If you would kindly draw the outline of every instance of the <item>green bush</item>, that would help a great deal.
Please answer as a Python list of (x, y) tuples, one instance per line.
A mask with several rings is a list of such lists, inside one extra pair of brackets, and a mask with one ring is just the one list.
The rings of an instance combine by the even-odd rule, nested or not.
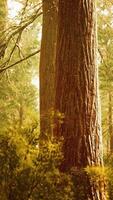
[(0, 134), (0, 188), (1, 192), (0, 196), (0, 200), (40, 200), (73, 200), (74, 196), (73, 191), (73, 186), (71, 178), (68, 174), (61, 173), (59, 170), (59, 166), (61, 162), (62, 158), (61, 149), (61, 142), (57, 143), (55, 140), (43, 142), (43, 145), (39, 148), (38, 140), (34, 143), (35, 142), (30, 143), (30, 140), (22, 135), (23, 134), (13, 133)]
[(108, 188), (107, 186), (108, 190), (109, 200), (113, 200), (113, 154), (109, 154), (111, 155), (105, 157), (104, 159), (105, 161), (105, 166), (106, 164), (108, 171), (107, 169), (107, 174), (108, 182), (107, 180), (108, 184)]

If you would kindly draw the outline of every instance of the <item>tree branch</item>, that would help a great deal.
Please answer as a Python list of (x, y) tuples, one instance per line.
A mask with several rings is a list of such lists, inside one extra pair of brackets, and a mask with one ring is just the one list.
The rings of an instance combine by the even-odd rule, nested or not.
[(37, 54), (40, 53), (40, 50), (38, 50), (32, 53), (20, 60), (19, 60), (12, 64), (8, 66), (1, 69), (0, 68), (0, 73), (1, 73), (14, 66), (30, 58), (31, 57), (32, 57)]

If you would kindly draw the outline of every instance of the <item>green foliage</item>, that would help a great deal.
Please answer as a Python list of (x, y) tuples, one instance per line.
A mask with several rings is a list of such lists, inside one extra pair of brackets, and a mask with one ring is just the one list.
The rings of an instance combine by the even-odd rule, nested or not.
[(108, 182), (107, 180), (108, 184), (107, 186), (108, 190), (109, 200), (112, 200), (113, 198), (113, 154), (112, 153), (109, 155), (105, 156), (104, 161), (105, 159), (105, 164), (107, 167), (107, 178)]
[(85, 168), (85, 170), (88, 176), (89, 176), (90, 184), (94, 186), (94, 187), (99, 189), (100, 190), (105, 192), (105, 195), (108, 200), (109, 198), (109, 194), (108, 189), (109, 191), (108, 186), (108, 181), (109, 177), (108, 179), (109, 175), (108, 177), (109, 172), (109, 168), (108, 167), (96, 166), (89, 166)]
[(34, 142), (30, 142), (31, 140), (29, 137), (29, 132), (27, 136), (29, 138), (27, 141), (25, 133), (24, 131), (22, 136), (16, 132), (12, 134), (13, 133), (0, 134), (0, 164), (1, 162), (0, 169), (0, 182), (1, 194), (0, 199), (5, 198), (3, 200), (9, 199), (22, 200), (32, 199), (33, 200), (61, 200), (65, 199), (66, 200), (73, 200), (73, 186), (71, 176), (60, 172), (58, 168), (61, 162), (62, 157), (61, 152), (61, 143), (57, 143), (53, 140), (47, 143), (43, 143), (43, 144), (39, 149), (39, 143), (37, 139), (37, 133), (36, 129), (34, 135)]
[[(52, 200), (84, 200), (87, 194), (89, 181), (87, 177), (89, 176), (91, 181), (96, 184), (100, 181), (107, 180), (108, 184), (108, 191), (110, 200), (113, 200), (113, 156), (111, 155), (106, 161), (108, 167), (104, 168), (96, 167), (88, 167), (84, 170), (80, 170), (76, 169), (72, 170), (72, 177), (59, 171), (59, 167), (62, 160), (63, 159), (61, 151), (61, 144), (53, 140), (47, 140), (46, 143), (39, 140), (38, 103), (37, 101), (38, 97), (38, 89), (32, 85), (32, 81), (33, 77), (38, 76), (38, 69), (39, 56), (30, 59), (9, 70), (4, 74), (0, 76), (0, 200), (6, 200), (8, 199), (13, 200)], [(100, 56), (101, 63), (99, 72), (100, 74), (100, 83), (102, 106), (102, 123), (105, 140), (104, 139), (106, 145), (106, 139), (110, 139), (108, 115), (108, 92), (113, 90), (113, 43), (112, 6), (111, 2), (107, 0), (103, 0), (98, 2), (98, 25), (99, 47), (102, 57)], [(39, 36), (41, 31), (41, 17), (36, 20), (36, 22), (27, 27), (21, 35), (14, 52), (11, 57), (11, 58), (7, 64), (11, 64), (36, 50), (40, 48), (40, 40)], [(0, 2), (0, 19), (2, 30), (6, 26), (11, 29), (6, 32), (7, 38), (14, 32), (19, 25), (20, 18), (23, 18), (23, 24), (27, 21), (36, 10), (38, 1), (36, 0), (29, 0), (24, 16), (21, 16), (22, 10), (20, 11), (19, 16), (12, 20), (10, 19), (6, 25), (6, 21), (6, 10), (3, 10), (5, 0)], [(7, 61), (19, 35), (19, 33), (11, 39), (4, 58), (0, 63), (3, 63)], [(61, 125), (66, 117), (61, 113), (52, 111), (51, 116), (51, 124), (54, 128), (54, 115)], [(24, 0), (17, 0), (24, 6), (27, 1)], [(0, 33), (0, 39), (4, 40), (3, 32)], [(39, 149), (39, 142), (42, 146)]]
[[(99, 56), (100, 64), (99, 68), (100, 82), (101, 100), (102, 108), (102, 124), (104, 140), (104, 152), (109, 151), (110, 141), (110, 135), (113, 133), (110, 133), (110, 129), (109, 110), (109, 95), (110, 91), (112, 94), (113, 86), (113, 42), (113, 36), (112, 38), (113, 33), (112, 18), (113, 14), (112, 9), (112, 4), (110, 1), (106, 0), (101, 0), (103, 1), (98, 1), (97, 14), (98, 12), (98, 34), (99, 52)], [(111, 100), (111, 108), (113, 105), (113, 100)]]
[(71, 172), (73, 176), (74, 190), (75, 199), (79, 199), (81, 200), (93, 198), (89, 196), (91, 195), (90, 194), (89, 191), (91, 191), (91, 188), (99, 190), (103, 190), (106, 194), (107, 199), (108, 199), (107, 188), (106, 186), (108, 181), (108, 171), (109, 171), (107, 167), (99, 167), (87, 166), (89, 167), (79, 169), (77, 168), (73, 168)]
[(99, 181), (108, 178), (106, 177), (107, 169), (108, 168), (97, 166), (90, 167), (88, 166), (85, 170), (89, 175), (90, 176), (92, 181), (97, 181), (98, 182)]

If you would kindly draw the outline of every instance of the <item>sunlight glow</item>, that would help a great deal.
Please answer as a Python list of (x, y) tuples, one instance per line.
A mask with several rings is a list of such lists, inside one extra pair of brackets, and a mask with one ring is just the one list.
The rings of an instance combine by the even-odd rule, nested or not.
[(109, 15), (109, 11), (106, 9), (104, 10), (102, 10), (101, 13), (105, 16)]
[(18, 2), (15, 0), (8, 0), (9, 16), (11, 18), (12, 18), (16, 17), (18, 13), (21, 9), (22, 8), (22, 4)]
[(39, 77), (34, 77), (32, 80), (32, 84), (37, 88), (39, 89)]
[(42, 33), (41, 28), (38, 34), (38, 41), (41, 41), (42, 37)]

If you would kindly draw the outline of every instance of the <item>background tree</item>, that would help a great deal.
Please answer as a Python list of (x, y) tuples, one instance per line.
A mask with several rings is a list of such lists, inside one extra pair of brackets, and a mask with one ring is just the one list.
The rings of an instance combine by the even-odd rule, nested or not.
[[(67, 153), (74, 152), (75, 148), (68, 148), (68, 144), (76, 144), (78, 151), (77, 157), (80, 161), (71, 171), (72, 177), (58, 170), (62, 159), (61, 148), (58, 144), (54, 144), (55, 140), (46, 140), (39, 152), (39, 142), (41, 142), (41, 136), (39, 139), (39, 99), (38, 72), (39, 56), (36, 55), (40, 48), (41, 30), (41, 23), (43, 27), (42, 50), (41, 60), (44, 70), (40, 67), (41, 78), (43, 78), (41, 86), (44, 90), (41, 98), (45, 97), (42, 103), (46, 107), (41, 117), (41, 129), (44, 134), (51, 134), (51, 118), (54, 113), (50, 111), (54, 104), (52, 100), (52, 94), (54, 100), (55, 90), (49, 93), (49, 87), (51, 91), (53, 87), (52, 81), (54, 81), (50, 75), (53, 66), (52, 61), (55, 64), (54, 50), (56, 45), (54, 38), (56, 32), (54, 28), (57, 20), (55, 5), (53, 1), (43, 1), (44, 18), (42, 24), (42, 2), (39, 0), (12, 0), (8, 5), (10, 8), (8, 12), (8, 19), (4, 21), (2, 17), (0, 21), (6, 24), (0, 32), (0, 43), (4, 42), (3, 48), (8, 47), (4, 57), (0, 61), (0, 140), (0, 192), (1, 190), (0, 199), (4, 200), (8, 199), (20, 200), (37, 199), (41, 200), (54, 199), (73, 199), (72, 180), (74, 184), (74, 199), (86, 200), (86, 196), (90, 193), (92, 185), (92, 191), (98, 187), (98, 179), (100, 186), (100, 192), (96, 191), (100, 195), (103, 186), (100, 178), (101, 176), (103, 181), (103, 169), (99, 167), (90, 167), (84, 171), (85, 163), (95, 164), (93, 158), (97, 157), (95, 145), (98, 140), (99, 136), (95, 137), (95, 134), (89, 134), (89, 126), (92, 128), (94, 124), (88, 122), (91, 115), (94, 117), (91, 121), (95, 120), (96, 113), (93, 109), (96, 105), (95, 99), (90, 116), (90, 106), (85, 114), (84, 111), (88, 104), (92, 105), (91, 97), (96, 93), (92, 92), (93, 78), (93, 71), (90, 71), (91, 61), (94, 54), (93, 47), (93, 37), (91, 41), (91, 30), (93, 34), (93, 25), (91, 25), (92, 13), (90, 10), (90, 4), (80, 3), (80, 8), (75, 19), (73, 16), (70, 21), (67, 17), (62, 19), (64, 23), (62, 33), (62, 39), (66, 34), (66, 39), (62, 40), (63, 48), (60, 47), (62, 65), (63, 67), (65, 48), (67, 57), (66, 66), (70, 57), (72, 66), (65, 72), (69, 75), (67, 79), (63, 79), (67, 82), (64, 92), (70, 90), (61, 106), (63, 110), (67, 109), (66, 114), (71, 117), (65, 117), (64, 113), (56, 112), (56, 119), (59, 131), (58, 136), (64, 134), (65, 129), (64, 125), (66, 124), (70, 132), (66, 131), (66, 142), (63, 150)], [(102, 108), (102, 121), (104, 140), (104, 152), (108, 151), (113, 152), (109, 142), (112, 141), (112, 84), (112, 50), (112, 2), (106, 0), (102, 0), (97, 6), (98, 16), (99, 44), (99, 56), (100, 72)], [(108, 188), (109, 195), (111, 200), (113, 199), (113, 179), (112, 175), (113, 163), (112, 154), (111, 152), (108, 160), (105, 156), (106, 165), (110, 168)], [(66, 4), (66, 16), (68, 11), (73, 3), (69, 0)], [(75, 24), (81, 28), (75, 29), (70, 25), (71, 21), (73, 25)], [(72, 86), (77, 88), (75, 94), (71, 93)], [(69, 166), (65, 166), (71, 168), (70, 164), (74, 159), (70, 155)], [(72, 7), (69, 15), (74, 16), (74, 12)], [(76, 51), (75, 44), (79, 45), (78, 52)], [(44, 62), (51, 66), (48, 70)], [(73, 111), (74, 119), (70, 110), (74, 106)], [(58, 83), (62, 85), (62, 81), (63, 75)], [(78, 64), (73, 68), (74, 61)], [(61, 73), (64, 74), (63, 68), (61, 66)], [(76, 134), (77, 142), (73, 141)], [(88, 99), (84, 105), (83, 101), (84, 99)], [(79, 56), (78, 60), (73, 51)], [(85, 161), (82, 163), (82, 154)], [(83, 120), (78, 119), (81, 115)], [(84, 15), (86, 20), (84, 26)], [(71, 43), (70, 36), (74, 42)], [(92, 41), (92, 48), (89, 47)], [(67, 105), (69, 100), (70, 108)], [(4, 14), (4, 18), (6, 13), (4, 8)], [(73, 138), (71, 134), (73, 128)], [(79, 129), (75, 133), (74, 129)], [(86, 66), (88, 71), (84, 70)], [(78, 6), (78, 2), (74, 0)], [(86, 53), (86, 45), (88, 53)], [(89, 70), (91, 74), (88, 76)], [(94, 86), (96, 88), (96, 80)], [(77, 123), (74, 123), (76, 118)]]
[[(113, 127), (112, 129), (113, 123), (112, 119), (113, 113), (112, 109), (113, 105), (112, 95), (113, 85), (113, 78), (112, 74), (113, 68), (113, 61), (112, 63), (113, 58), (112, 54), (113, 48), (113, 44), (112, 46), (113, 41), (112, 36), (113, 32), (112, 23), (112, 3), (106, 0), (101, 2), (100, 2), (98, 6), (98, 21), (99, 49), (100, 58), (101, 62), (100, 69), (100, 87), (101, 91), (102, 111), (102, 118), (103, 132), (105, 140), (105, 145), (108, 153), (113, 151)], [(106, 142), (107, 140), (107, 144)]]
[[(38, 96), (38, 84), (36, 88), (33, 83), (37, 84), (38, 77), (37, 60), (39, 64), (39, 57), (35, 57), (13, 67), (1, 74), (0, 81), (0, 121), (1, 119), (0, 128), (0, 192), (0, 199), (5, 200), (17, 200), (21, 199), (24, 200), (33, 199), (31, 200), (39, 199), (43, 200), (66, 199), (73, 199), (73, 197), (71, 177), (58, 171), (58, 166), (61, 160), (60, 144), (54, 142), (56, 141), (50, 141), (39, 151), (39, 125), (38, 121), (39, 111), (37, 94)], [(11, 37), (3, 63), (1, 67), (10, 65), (19, 59), (23, 59), (27, 54), (31, 53), (40, 46), (40, 26), (41, 18), (37, 19), (36, 23), (30, 24), (30, 26), (24, 29), (24, 32), (18, 31), (18, 27), (22, 27), (24, 23), (29, 23), (29, 18), (34, 20), (36, 12), (38, 12), (39, 6), (31, 1), (19, 1), (23, 9), (20, 10), (20, 14), (13, 19), (9, 18), (8, 27), (12, 32), (7, 38)], [(17, 33), (15, 36), (14, 32), (16, 28)], [(19, 19), (23, 19), (21, 25)], [(33, 16), (28, 17), (34, 12)], [(22, 10), (24, 10), (24, 15), (22, 11)], [(51, 196), (48, 195), (50, 192)], [(13, 27), (9, 25), (13, 25)]]
[(41, 50), (40, 63), (40, 75), (39, 73), (40, 79), (40, 122), (41, 132), (42, 134), (49, 133), (51, 136), (52, 131), (51, 126), (51, 112), (53, 108), (54, 104), (55, 92), (54, 84), (55, 76), (55, 62), (56, 44), (57, 24), (57, 0), (44, 0), (43, 3), (43, 17), (42, 36)]

